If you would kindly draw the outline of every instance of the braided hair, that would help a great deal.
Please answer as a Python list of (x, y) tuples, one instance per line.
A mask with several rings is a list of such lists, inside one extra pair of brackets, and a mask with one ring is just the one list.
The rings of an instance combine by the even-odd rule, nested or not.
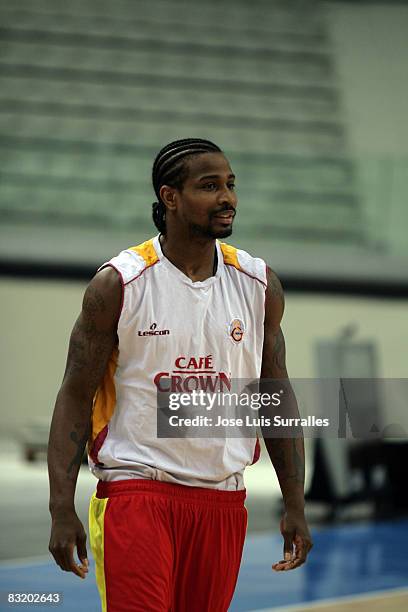
[(220, 148), (210, 141), (197, 138), (190, 138), (175, 141), (165, 146), (157, 155), (154, 162), (152, 172), (152, 181), (154, 190), (158, 201), (154, 202), (152, 206), (152, 215), (154, 223), (157, 228), (162, 234), (166, 234), (166, 207), (160, 196), (160, 189), (162, 185), (168, 185), (177, 189), (181, 189), (184, 182), (187, 177), (187, 172), (186, 159), (192, 156), (207, 153), (213, 153), (222, 152)]

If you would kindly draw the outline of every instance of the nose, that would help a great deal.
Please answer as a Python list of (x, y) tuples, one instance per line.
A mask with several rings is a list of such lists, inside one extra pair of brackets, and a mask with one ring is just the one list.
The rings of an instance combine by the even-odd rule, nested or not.
[(225, 188), (220, 192), (218, 201), (219, 205), (227, 205), (227, 204), (235, 209), (237, 206), (237, 198), (236, 193), (227, 186), (225, 186)]

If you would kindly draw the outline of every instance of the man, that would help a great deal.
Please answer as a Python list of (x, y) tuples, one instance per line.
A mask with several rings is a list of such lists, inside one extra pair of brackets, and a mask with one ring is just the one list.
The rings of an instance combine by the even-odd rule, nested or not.
[[(103, 610), (110, 612), (152, 610), (212, 612), (228, 610), (238, 575), (247, 522), (243, 470), (257, 459), (258, 443), (253, 438), (167, 439), (156, 436), (157, 390), (180, 389), (189, 376), (216, 385), (230, 377), (242, 379), (287, 378), (284, 341), (280, 325), (284, 307), (282, 288), (275, 274), (260, 260), (217, 240), (231, 235), (237, 204), (234, 177), (227, 159), (215, 144), (198, 138), (172, 142), (158, 153), (153, 168), (153, 185), (158, 200), (153, 206), (153, 218), (160, 235), (119, 254), (100, 268), (85, 292), (82, 311), (72, 331), (65, 375), (56, 402), (49, 440), (50, 511), (52, 516), (50, 550), (60, 568), (84, 578), (88, 570), (85, 531), (74, 509), (74, 493), (80, 463), (87, 439), (90, 468), (99, 480), (90, 508), (90, 534)], [(277, 571), (294, 569), (303, 563), (312, 545), (304, 514), (304, 461), (303, 438), (271, 439), (265, 441), (280, 482), (285, 508), (280, 528), (284, 538), (284, 559), (272, 566)], [(75, 547), (80, 563), (74, 559)]]

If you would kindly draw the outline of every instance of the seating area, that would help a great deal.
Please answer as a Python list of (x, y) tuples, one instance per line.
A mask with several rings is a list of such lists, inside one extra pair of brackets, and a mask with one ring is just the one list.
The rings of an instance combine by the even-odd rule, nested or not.
[(3, 0), (0, 7), (0, 213), (5, 223), (28, 223), (38, 226), (106, 228), (113, 232), (124, 228), (151, 233), (150, 205), (155, 197), (149, 183), (153, 155), (167, 142), (192, 135), (212, 139), (226, 151), (236, 174), (241, 205), (237, 238), (279, 236), (285, 239), (318, 242), (358, 243), (364, 240), (360, 203), (356, 194), (354, 165), (350, 157), (333, 55), (322, 10), (318, 3), (291, 0), (210, 2), (205, 3), (163, 0), (118, 1), (74, 0), (68, 4), (54, 1)]

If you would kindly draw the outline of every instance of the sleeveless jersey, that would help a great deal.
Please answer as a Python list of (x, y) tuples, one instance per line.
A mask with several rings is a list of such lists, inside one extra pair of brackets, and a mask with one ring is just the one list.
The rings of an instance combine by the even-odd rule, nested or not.
[(195, 283), (163, 255), (158, 235), (140, 245), (123, 251), (101, 267), (112, 266), (120, 276), (123, 292), (122, 308), (118, 323), (118, 345), (111, 356), (102, 382), (95, 395), (92, 414), (92, 427), (88, 448), (90, 469), (98, 479), (107, 481), (142, 478), (194, 486), (228, 490), (244, 489), (243, 474), (245, 467), (255, 462), (259, 456), (258, 438), (217, 437), (211, 438), (161, 438), (157, 436), (157, 390), (207, 388), (219, 390), (232, 379), (256, 379), (260, 377), (263, 344), (266, 277), (266, 262), (230, 245), (216, 241), (218, 260), (216, 275)]

